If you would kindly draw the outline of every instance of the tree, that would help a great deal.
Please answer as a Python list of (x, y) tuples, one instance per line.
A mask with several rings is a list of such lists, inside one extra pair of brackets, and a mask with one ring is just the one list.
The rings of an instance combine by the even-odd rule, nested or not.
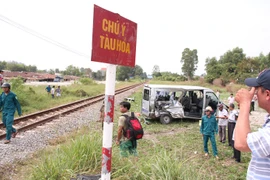
[(120, 81), (124, 81), (129, 79), (132, 74), (132, 68), (127, 66), (117, 66), (116, 73), (116, 79)]
[(135, 76), (139, 77), (143, 77), (143, 70), (141, 66), (137, 65), (136, 65), (134, 69), (134, 73), (133, 76), (134, 76), (137, 77)]
[(28, 65), (30, 66), (26, 66), (26, 71), (31, 72), (37, 72), (37, 67), (36, 66)]
[(221, 56), (219, 61), (223, 66), (223, 71), (222, 76), (227, 79), (229, 80), (232, 79), (237, 79), (238, 73), (238, 63), (239, 63), (246, 58), (246, 55), (243, 53), (243, 49), (238, 47), (237, 47), (232, 50), (227, 51), (224, 55)]
[(161, 76), (160, 69), (161, 68), (157, 65), (154, 65), (152, 73), (152, 76), (156, 78), (157, 77)]
[(99, 80), (104, 80), (105, 77), (103, 76), (102, 71), (98, 70), (96, 76), (98, 81)]
[(54, 73), (55, 75), (55, 71), (52, 69), (51, 68), (48, 72), (48, 73), (53, 75)]
[(80, 70), (81, 73), (84, 74), (85, 74), (85, 68), (81, 67)]
[(191, 80), (193, 78), (194, 74), (197, 69), (198, 60), (197, 51), (196, 49), (192, 50), (188, 49), (190, 48), (185, 48), (183, 52), (182, 53), (181, 63), (183, 63), (182, 67), (182, 71), (185, 76), (187, 76), (188, 80)]
[(24, 64), (13, 61), (12, 62), (8, 62), (7, 65), (7, 70), (14, 71), (26, 71), (26, 68)]
[(242, 48), (237, 47), (233, 49), (228, 51), (221, 56), (219, 60), (215, 58), (207, 58), (206, 61), (206, 70), (207, 74), (205, 77), (207, 81), (208, 82), (212, 83), (214, 79), (220, 78), (221, 79), (223, 84), (225, 85), (227, 83), (231, 81), (235, 81), (241, 83), (243, 83), (246, 78), (251, 76), (256, 77), (256, 76), (260, 71), (266, 67), (269, 67), (270, 63), (270, 58), (268, 59), (269, 56), (265, 56), (261, 53), (258, 57), (247, 57), (244, 53)]
[(14, 61), (7, 62), (5, 61), (0, 61), (0, 69), (3, 70), (18, 71), (33, 72), (37, 72), (37, 67), (34, 65), (25, 65), (25, 64)]
[(55, 73), (60, 73), (60, 71), (57, 67), (55, 70)]
[(101, 70), (96, 71), (98, 72), (92, 72), (91, 70), (91, 74), (88, 76), (90, 76), (94, 79), (100, 81), (105, 80), (104, 72), (103, 74)]
[(5, 61), (0, 61), (0, 70), (4, 70), (8, 68), (6, 68), (7, 66), (7, 62)]
[(269, 53), (266, 55), (262, 54), (264, 53), (259, 53), (261, 54), (257, 57), (256, 58), (259, 62), (260, 66), (259, 64), (260, 69), (259, 67), (259, 72), (260, 72), (265, 69), (270, 67), (270, 53)]
[(147, 77), (148, 77), (146, 72), (144, 72), (142, 78), (143, 79), (147, 79)]
[(92, 70), (90, 68), (86, 68), (84, 69), (85, 71), (84, 72), (85, 76), (90, 77), (92, 77)]
[(223, 70), (222, 72), (223, 67), (215, 57), (211, 58), (207, 58), (206, 61), (206, 69), (205, 69), (207, 73), (207, 75), (205, 77), (206, 81), (210, 83), (212, 83), (214, 79), (220, 78), (222, 74)]
[(116, 79), (120, 81), (129, 80), (131, 78), (142, 78), (144, 77), (144, 73), (142, 68), (140, 67), (142, 66), (137, 65), (133, 68), (134, 67), (121, 66), (117, 66), (116, 73)]
[(81, 73), (79, 68), (72, 65), (69, 65), (63, 73), (65, 74), (63, 75), (69, 75), (80, 76), (83, 74)]

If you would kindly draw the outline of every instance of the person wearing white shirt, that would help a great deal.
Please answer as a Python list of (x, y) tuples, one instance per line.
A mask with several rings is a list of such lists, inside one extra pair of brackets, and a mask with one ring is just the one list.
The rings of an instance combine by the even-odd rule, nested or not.
[(227, 124), (228, 112), (224, 109), (222, 104), (218, 104), (220, 105), (217, 107), (219, 107), (218, 116), (216, 118), (218, 119), (219, 137), (220, 142), (225, 143), (226, 141), (226, 130)]
[(233, 146), (233, 144), (232, 139), (234, 130), (236, 123), (236, 117), (237, 111), (233, 108), (235, 108), (234, 104), (230, 104), (229, 107), (230, 112), (229, 110), (228, 125), (228, 144), (229, 146)]
[(51, 92), (52, 98), (54, 98), (55, 92), (55, 86), (52, 86)]
[[(234, 137), (235, 133), (235, 129), (234, 129), (232, 137), (232, 144), (233, 150), (233, 154), (232, 158), (235, 159), (236, 162), (240, 163), (241, 161), (241, 152), (235, 148), (234, 143), (235, 145), (234, 140), (235, 140)], [(235, 115), (235, 119), (237, 124), (237, 120), (239, 115), (240, 104), (238, 104), (238, 110), (236, 114)]]
[(230, 104), (234, 104), (235, 99), (232, 93), (228, 99), (229, 106)]

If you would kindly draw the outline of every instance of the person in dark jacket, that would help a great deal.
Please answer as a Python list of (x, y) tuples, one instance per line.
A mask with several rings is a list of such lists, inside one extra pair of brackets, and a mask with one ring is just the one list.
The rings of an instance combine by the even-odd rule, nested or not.
[(21, 107), (17, 99), (17, 95), (10, 91), (10, 84), (6, 83), (5, 82), (2, 86), (3, 92), (1, 95), (0, 102), (0, 106), (2, 110), (2, 119), (3, 123), (6, 128), (6, 139), (4, 143), (7, 144), (11, 142), (10, 139), (12, 138), (10, 137), (15, 138), (17, 134), (17, 130), (13, 127), (14, 117), (15, 112), (16, 110), (18, 111), (18, 115), (21, 116), (22, 114)]

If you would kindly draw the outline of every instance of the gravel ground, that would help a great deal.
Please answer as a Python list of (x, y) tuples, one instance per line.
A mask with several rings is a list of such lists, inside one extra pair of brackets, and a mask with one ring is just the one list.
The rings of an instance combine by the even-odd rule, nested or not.
[(253, 112), (251, 112), (250, 119), (251, 127), (255, 129), (259, 128), (257, 127), (262, 127), (262, 126), (265, 122), (265, 118), (268, 113), (265, 111), (261, 109), (258, 110)]
[[(44, 148), (49, 144), (49, 140), (54, 139), (67, 133), (71, 132), (76, 129), (80, 127), (85, 126), (94, 121), (99, 120), (99, 110), (102, 104), (100, 103), (90, 106), (68, 115), (55, 120), (37, 128), (29, 131), (23, 132), (19, 132), (16, 138), (11, 140), (13, 141), (9, 144), (4, 144), (2, 140), (0, 143), (0, 169), (4, 170), (8, 168), (9, 175), (5, 174), (5, 179), (8, 176), (13, 174), (12, 170), (16, 164), (13, 162), (17, 162), (27, 159), (25, 158), (30, 158), (33, 153)], [(119, 104), (125, 97), (131, 96), (132, 92), (133, 94), (137, 88), (136, 88), (116, 96), (115, 101), (115, 105)], [(1, 171), (0, 173), (0, 180), (1, 178)]]

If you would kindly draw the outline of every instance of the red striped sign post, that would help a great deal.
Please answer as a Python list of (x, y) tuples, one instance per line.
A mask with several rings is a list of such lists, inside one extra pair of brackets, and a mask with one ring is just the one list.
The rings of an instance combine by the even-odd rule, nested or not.
[(108, 63), (106, 74), (105, 101), (105, 111), (103, 135), (102, 160), (101, 180), (110, 180), (111, 178), (112, 147), (113, 139), (112, 141), (113, 131), (114, 109), (115, 89), (116, 69), (116, 65), (130, 66), (135, 67), (136, 44), (137, 34), (137, 24), (123, 17), (116, 13), (111, 12), (102, 8), (98, 6), (94, 5), (93, 37), (92, 40), (92, 54), (91, 61), (101, 62)]

